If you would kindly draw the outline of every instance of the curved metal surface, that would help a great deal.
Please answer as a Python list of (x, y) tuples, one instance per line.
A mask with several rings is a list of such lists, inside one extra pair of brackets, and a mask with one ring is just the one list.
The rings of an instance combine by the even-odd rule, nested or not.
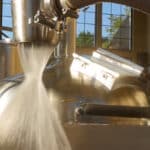
[[(95, 85), (93, 80), (87, 84), (82, 78), (78, 80), (72, 78), (70, 71), (70, 64), (72, 61), (71, 57), (70, 59), (66, 59), (62, 60), (56, 65), (51, 67), (46, 67), (50, 69), (45, 70), (43, 78), (44, 83), (48, 92), (48, 95), (56, 101), (58, 105), (59, 109), (58, 108), (61, 118), (61, 120), (64, 122), (72, 121), (72, 123), (75, 119), (75, 112), (74, 114), (75, 109), (83, 105), (88, 103), (91, 104), (109, 105), (112, 103), (107, 99), (110, 93), (111, 92), (102, 85), (99, 86)], [(8, 83), (13, 81), (17, 81), (17, 83), (23, 80), (23, 76), (19, 76), (14, 78), (6, 79), (4, 83)], [(93, 118), (92, 116), (92, 119), (86, 118), (85, 122), (92, 120), (92, 122), (98, 123), (101, 122), (106, 119), (101, 119), (102, 115), (100, 118)], [(131, 96), (131, 102), (133, 99), (133, 106), (137, 106), (134, 97)], [(125, 104), (129, 106), (131, 106), (131, 104), (126, 100), (122, 100), (122, 101), (126, 101)], [(119, 109), (119, 101), (116, 100), (115, 106), (116, 105), (118, 105), (117, 109), (118, 107)], [(130, 121), (127, 119), (128, 124), (132, 123), (132, 120)], [(136, 122), (136, 124), (140, 124), (140, 120)], [(102, 122), (105, 123), (109, 123), (106, 121)], [(122, 121), (122, 124), (126, 122)], [(115, 122), (114, 119), (113, 122)], [(143, 105), (146, 106), (148, 105)]]
[(0, 45), (12, 45), (16, 46), (17, 44), (18, 43), (14, 41), (9, 39), (4, 39), (6, 40), (0, 40)]
[(144, 0), (77, 0), (79, 1), (73, 0), (60, 0), (60, 1), (62, 5), (62, 6), (71, 8), (72, 9), (79, 9), (88, 5), (94, 4), (100, 2), (111, 2), (118, 3), (130, 6), (131, 7), (147, 13), (150, 13), (150, 0), (142, 1)]
[(15, 37), (15, 39), (20, 42), (25, 41), (27, 41), (31, 39), (34, 39), (35, 33), (33, 32), (36, 32), (31, 29), (33, 29), (31, 24), (30, 25), (29, 23), (29, 19), (30, 17), (31, 21), (32, 24), (32, 21), (33, 17), (39, 8), (40, 4), (40, 1), (38, 0), (13, 0), (12, 3), (12, 8), (13, 12), (12, 10), (13, 16), (13, 22), (14, 28), (13, 26)]
[(41, 2), (40, 0), (13, 0), (12, 3), (13, 21), (13, 27), (15, 40), (18, 42), (34, 42), (39, 44), (40, 43), (47, 45), (54, 46), (58, 44), (59, 38), (56, 31), (54, 30), (50, 30), (50, 28), (37, 23), (34, 23), (34, 18), (37, 12), (40, 8)]
[(68, 137), (72, 147), (72, 150), (134, 150), (132, 149), (141, 150), (149, 150), (150, 146), (149, 140), (150, 138), (150, 132), (149, 127), (143, 126), (121, 126), (111, 125), (102, 124), (104, 125), (94, 124), (66, 124), (65, 127)]

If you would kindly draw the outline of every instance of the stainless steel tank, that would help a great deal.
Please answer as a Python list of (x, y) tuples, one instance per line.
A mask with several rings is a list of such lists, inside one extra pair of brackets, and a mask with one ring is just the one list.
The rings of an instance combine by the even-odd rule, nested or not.
[[(87, 85), (81, 80), (78, 82), (72, 78), (69, 70), (72, 59), (64, 59), (59, 62), (50, 64), (45, 71), (44, 76), (44, 82), (50, 97), (56, 100), (59, 108), (60, 117), (63, 124), (69, 140), (71, 144), (73, 150), (84, 150), (82, 149), (91, 150), (107, 149), (116, 150), (132, 150), (134, 146), (138, 150), (144, 149), (142, 150), (149, 150), (150, 145), (149, 141), (150, 137), (150, 130), (148, 119), (141, 121), (141, 117), (136, 118), (132, 118), (129, 114), (127, 118), (121, 117), (116, 119), (117, 115), (111, 116), (109, 111), (104, 117), (102, 113), (98, 115), (94, 115), (95, 109), (93, 109), (93, 115), (87, 115), (82, 114), (77, 118), (75, 117), (77, 109), (86, 104), (95, 104), (99, 106), (106, 105), (110, 104), (106, 100), (107, 95), (109, 92), (103, 87), (97, 87), (93, 84)], [(20, 84), (23, 79), (23, 75), (21, 76), (8, 78), (1, 82), (0, 97), (10, 89)], [(142, 114), (142, 110), (138, 109), (138, 113)], [(149, 110), (145, 113), (150, 116)], [(111, 109), (112, 113), (114, 112), (114, 109)], [(120, 113), (118, 110), (117, 112), (119, 115)], [(126, 111), (125, 111), (125, 113), (131, 113)]]
[[(68, 58), (52, 60), (50, 65), (47, 68), (44, 73), (44, 82), (49, 94), (52, 94), (58, 102), (58, 106), (60, 109), (60, 116), (67, 134), (73, 150), (78, 150), (82, 149), (91, 150), (98, 150), (100, 149), (105, 150), (109, 149), (114, 150), (130, 150), (134, 149), (139, 150), (149, 150), (150, 144), (149, 142), (150, 138), (150, 134), (149, 121), (147, 120), (141, 123), (141, 118), (136, 118), (136, 120), (133, 118), (124, 118), (119, 124), (116, 119), (111, 116), (105, 116), (97, 115), (85, 116), (79, 110), (79, 115), (81, 115), (77, 121), (75, 116), (78, 111), (76, 111), (76, 108), (80, 108), (83, 104), (110, 104), (105, 100), (109, 92), (103, 86), (99, 87), (95, 86), (92, 81), (88, 85), (81, 79), (78, 81), (73, 79), (70, 73), (70, 65), (72, 61), (71, 57)], [(102, 2), (99, 0), (86, 0), (82, 1), (70, 0), (54, 0), (56, 1), (48, 0), (43, 0), (41, 4), (38, 0), (14, 0), (13, 3), (14, 25), (15, 39), (19, 42), (41, 42), (47, 44), (53, 45), (57, 45), (58, 40), (57, 39), (58, 38), (56, 30), (49, 31), (49, 27), (43, 25), (39, 22), (38, 24), (32, 22), (33, 18), (37, 12), (39, 7), (46, 11), (50, 15), (55, 18), (54, 16), (65, 17), (61, 13), (55, 10), (53, 15), (51, 7), (52, 2), (57, 2), (58, 6), (63, 8), (73, 15), (76, 9), (98, 2)], [(134, 1), (124, 0), (114, 0), (110, 2), (118, 2), (124, 4), (140, 9), (145, 12), (150, 13), (150, 1), (146, 1), (138, 0)], [(22, 82), (24, 76), (20, 76), (16, 78), (8, 78), (1, 82), (1, 87), (0, 91), (1, 95), (11, 88), (12, 88)], [(15, 9), (20, 7), (21, 14)], [(47, 31), (44, 35), (42, 31)], [(46, 37), (50, 36), (50, 40)], [(65, 21), (64, 18), (60, 21)], [(23, 15), (24, 11), (26, 15)], [(55, 34), (57, 38), (55, 39)]]

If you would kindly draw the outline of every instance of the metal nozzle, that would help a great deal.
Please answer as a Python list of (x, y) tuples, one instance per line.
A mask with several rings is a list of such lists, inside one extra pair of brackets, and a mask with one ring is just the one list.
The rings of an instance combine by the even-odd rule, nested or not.
[(63, 9), (59, 2), (59, 0), (13, 0), (12, 3), (14, 32), (14, 36), (16, 41), (18, 42), (25, 43), (23, 42), (39, 43), (47, 44), (51, 46), (56, 46), (60, 40), (62, 36), (63, 31), (66, 29), (66, 17), (68, 16), (73, 17), (77, 17), (77, 15), (73, 10), (73, 12), (69, 9)]

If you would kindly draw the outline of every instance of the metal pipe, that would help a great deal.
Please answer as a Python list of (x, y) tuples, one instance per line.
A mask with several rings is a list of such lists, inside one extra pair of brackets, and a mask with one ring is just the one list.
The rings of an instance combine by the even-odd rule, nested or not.
[[(35, 43), (39, 45), (41, 44), (41, 43), (45, 45), (54, 46), (58, 44), (59, 38), (56, 31), (51, 29), (47, 24), (50, 24), (51, 26), (52, 21), (50, 20), (49, 22), (49, 18), (45, 19), (47, 17), (47, 13), (46, 15), (42, 12), (39, 10), (43, 10), (41, 2), (41, 0), (13, 0), (12, 3), (13, 24), (14, 36), (15, 40), (20, 43), (30, 42), (31, 43)], [(41, 24), (41, 22), (48, 23), (45, 25)], [(51, 18), (53, 17), (51, 16), (50, 16)]]
[(148, 107), (138, 107), (124, 106), (108, 105), (91, 104), (84, 104), (82, 105), (78, 108), (75, 110), (75, 116), (85, 115), (96, 116), (107, 116), (120, 117), (137, 118), (150, 118), (150, 108)]
[(150, 0), (142, 1), (144, 0), (60, 0), (61, 5), (65, 8), (70, 8), (74, 10), (79, 9), (88, 5), (94, 4), (100, 2), (112, 2), (126, 5), (131, 7), (137, 9), (146, 13), (150, 13)]
[[(13, 0), (12, 2), (13, 24), (14, 32), (15, 36), (15, 40), (17, 40), (19, 42), (27, 42), (31, 40), (34, 40), (36, 35), (35, 36), (35, 32), (31, 26), (33, 18), (33, 17), (36, 13), (39, 8), (40, 3), (39, 0)], [(29, 22), (30, 19), (30, 24)]]

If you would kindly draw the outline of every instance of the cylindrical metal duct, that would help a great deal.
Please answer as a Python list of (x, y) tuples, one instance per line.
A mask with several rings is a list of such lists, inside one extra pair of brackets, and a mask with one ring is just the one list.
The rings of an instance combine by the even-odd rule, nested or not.
[(94, 4), (100, 2), (111, 2), (118, 3), (122, 4), (127, 5), (133, 8), (138, 9), (141, 11), (148, 13), (150, 13), (150, 1), (148, 0), (145, 1), (141, 0), (60, 0), (61, 3), (63, 7), (68, 7), (74, 9), (79, 9), (88, 5)]
[(40, 44), (40, 43), (49, 44), (50, 46), (57, 45), (58, 41), (58, 36), (56, 32), (57, 31), (52, 30), (51, 31), (49, 27), (36, 23), (34, 23), (34, 18), (38, 10), (40, 10), (41, 1), (39, 0), (13, 0), (12, 3), (13, 22), (14, 37), (17, 42), (30, 42)]
[(33, 40), (31, 39), (35, 39), (36, 34), (37, 34), (35, 30), (33, 28), (32, 24), (33, 18), (40, 6), (40, 0), (13, 0), (12, 3), (13, 22), (14, 28), (15, 39), (20, 42), (27, 42)]

